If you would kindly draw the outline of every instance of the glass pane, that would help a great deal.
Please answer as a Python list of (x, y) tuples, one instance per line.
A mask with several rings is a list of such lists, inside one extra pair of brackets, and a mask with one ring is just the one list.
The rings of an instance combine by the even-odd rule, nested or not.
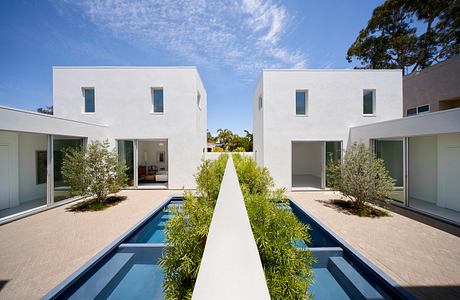
[(72, 148), (77, 149), (81, 149), (83, 145), (83, 139), (81, 138), (58, 136), (53, 137), (53, 151), (54, 159), (53, 157), (54, 166), (53, 164), (54, 174), (54, 202), (62, 201), (71, 197), (69, 193), (70, 188), (65, 182), (61, 172), (64, 155), (65, 150)]
[(414, 115), (418, 114), (417, 113), (417, 108), (409, 108), (411, 109), (407, 109), (407, 116)]
[[(326, 143), (326, 166), (332, 162), (335, 161), (340, 160), (342, 155), (341, 142), (339, 141), (329, 141), (327, 142)], [(326, 186), (330, 186), (328, 184), (328, 175), (326, 171)]]
[(370, 90), (364, 90), (363, 93), (363, 114), (372, 114), (374, 113), (373, 106), (373, 95), (374, 91)]
[(95, 93), (94, 89), (84, 89), (85, 99), (85, 112), (95, 112)]
[(133, 186), (134, 184), (134, 158), (133, 145), (133, 141), (129, 140), (119, 140), (118, 143), (118, 155), (119, 161), (120, 161), (126, 164), (127, 170), (126, 172), (128, 176), (128, 182), (129, 186)]
[(163, 112), (163, 89), (154, 89), (153, 93), (154, 107), (154, 112)]
[(296, 94), (296, 114), (299, 115), (304, 115), (306, 114), (305, 99), (305, 92), (303, 91), (297, 91)]
[(403, 140), (376, 140), (375, 143), (376, 157), (384, 160), (385, 167), (388, 171), (390, 176), (395, 179), (395, 187), (394, 191), (390, 196), (391, 199), (401, 202), (404, 202), (403, 183)]
[(429, 112), (429, 105), (422, 105), (424, 106), (419, 106), (417, 109), (418, 113)]
[(48, 139), (47, 135), (0, 131), (0, 218), (5, 217), (38, 207), (43, 206), (47, 204), (47, 153)]

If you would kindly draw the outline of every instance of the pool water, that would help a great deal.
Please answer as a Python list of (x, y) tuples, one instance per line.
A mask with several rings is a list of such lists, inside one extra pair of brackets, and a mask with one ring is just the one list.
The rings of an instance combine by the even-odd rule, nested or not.
[(351, 299), (326, 267), (321, 268), (313, 268), (314, 279), (314, 283), (310, 286), (309, 291), (313, 293), (315, 300), (344, 300)]

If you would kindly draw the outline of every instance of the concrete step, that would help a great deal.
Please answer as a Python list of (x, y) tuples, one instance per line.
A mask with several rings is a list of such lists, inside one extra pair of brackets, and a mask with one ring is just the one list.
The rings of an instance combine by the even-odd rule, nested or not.
[(345, 290), (349, 296), (353, 299), (366, 300), (371, 300), (384, 299), (384, 297), (365, 279), (359, 274), (355, 268), (351, 265), (342, 257), (330, 257), (328, 263), (327, 267), (330, 272), (339, 283)]

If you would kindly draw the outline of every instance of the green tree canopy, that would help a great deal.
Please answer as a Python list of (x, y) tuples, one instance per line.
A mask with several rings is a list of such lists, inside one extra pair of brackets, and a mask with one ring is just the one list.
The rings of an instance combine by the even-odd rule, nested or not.
[(375, 9), (366, 27), (361, 30), (355, 41), (348, 50), (346, 58), (351, 63), (354, 59), (359, 60), (363, 68), (379, 69), (386, 68), (399, 68), (403, 70), (404, 74), (424, 68), (458, 54), (460, 41), (460, 0), (387, 0)]

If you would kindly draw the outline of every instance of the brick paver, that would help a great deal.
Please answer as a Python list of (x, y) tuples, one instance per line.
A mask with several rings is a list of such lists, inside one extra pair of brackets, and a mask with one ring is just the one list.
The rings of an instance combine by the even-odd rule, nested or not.
[(355, 216), (343, 213), (333, 208), (325, 206), (323, 201), (331, 199), (339, 199), (339, 194), (331, 192), (291, 192), (290, 196), (305, 209), (311, 213), (318, 219), (376, 265), (398, 283), (409, 290), (415, 297), (422, 299), (460, 299), (460, 238), (456, 236), (395, 213), (391, 213), (391, 217), (386, 217), (374, 219)]
[(157, 190), (130, 190), (120, 192), (120, 194), (127, 195), (128, 199), (103, 211), (78, 213), (69, 212), (65, 210), (70, 204), (53, 209), (7, 224), (0, 226), (0, 282), (5, 285), (0, 290), (0, 299), (37, 299), (53, 288), (111, 242), (118, 237), (165, 200), (168, 195), (181, 193), (183, 191)]

